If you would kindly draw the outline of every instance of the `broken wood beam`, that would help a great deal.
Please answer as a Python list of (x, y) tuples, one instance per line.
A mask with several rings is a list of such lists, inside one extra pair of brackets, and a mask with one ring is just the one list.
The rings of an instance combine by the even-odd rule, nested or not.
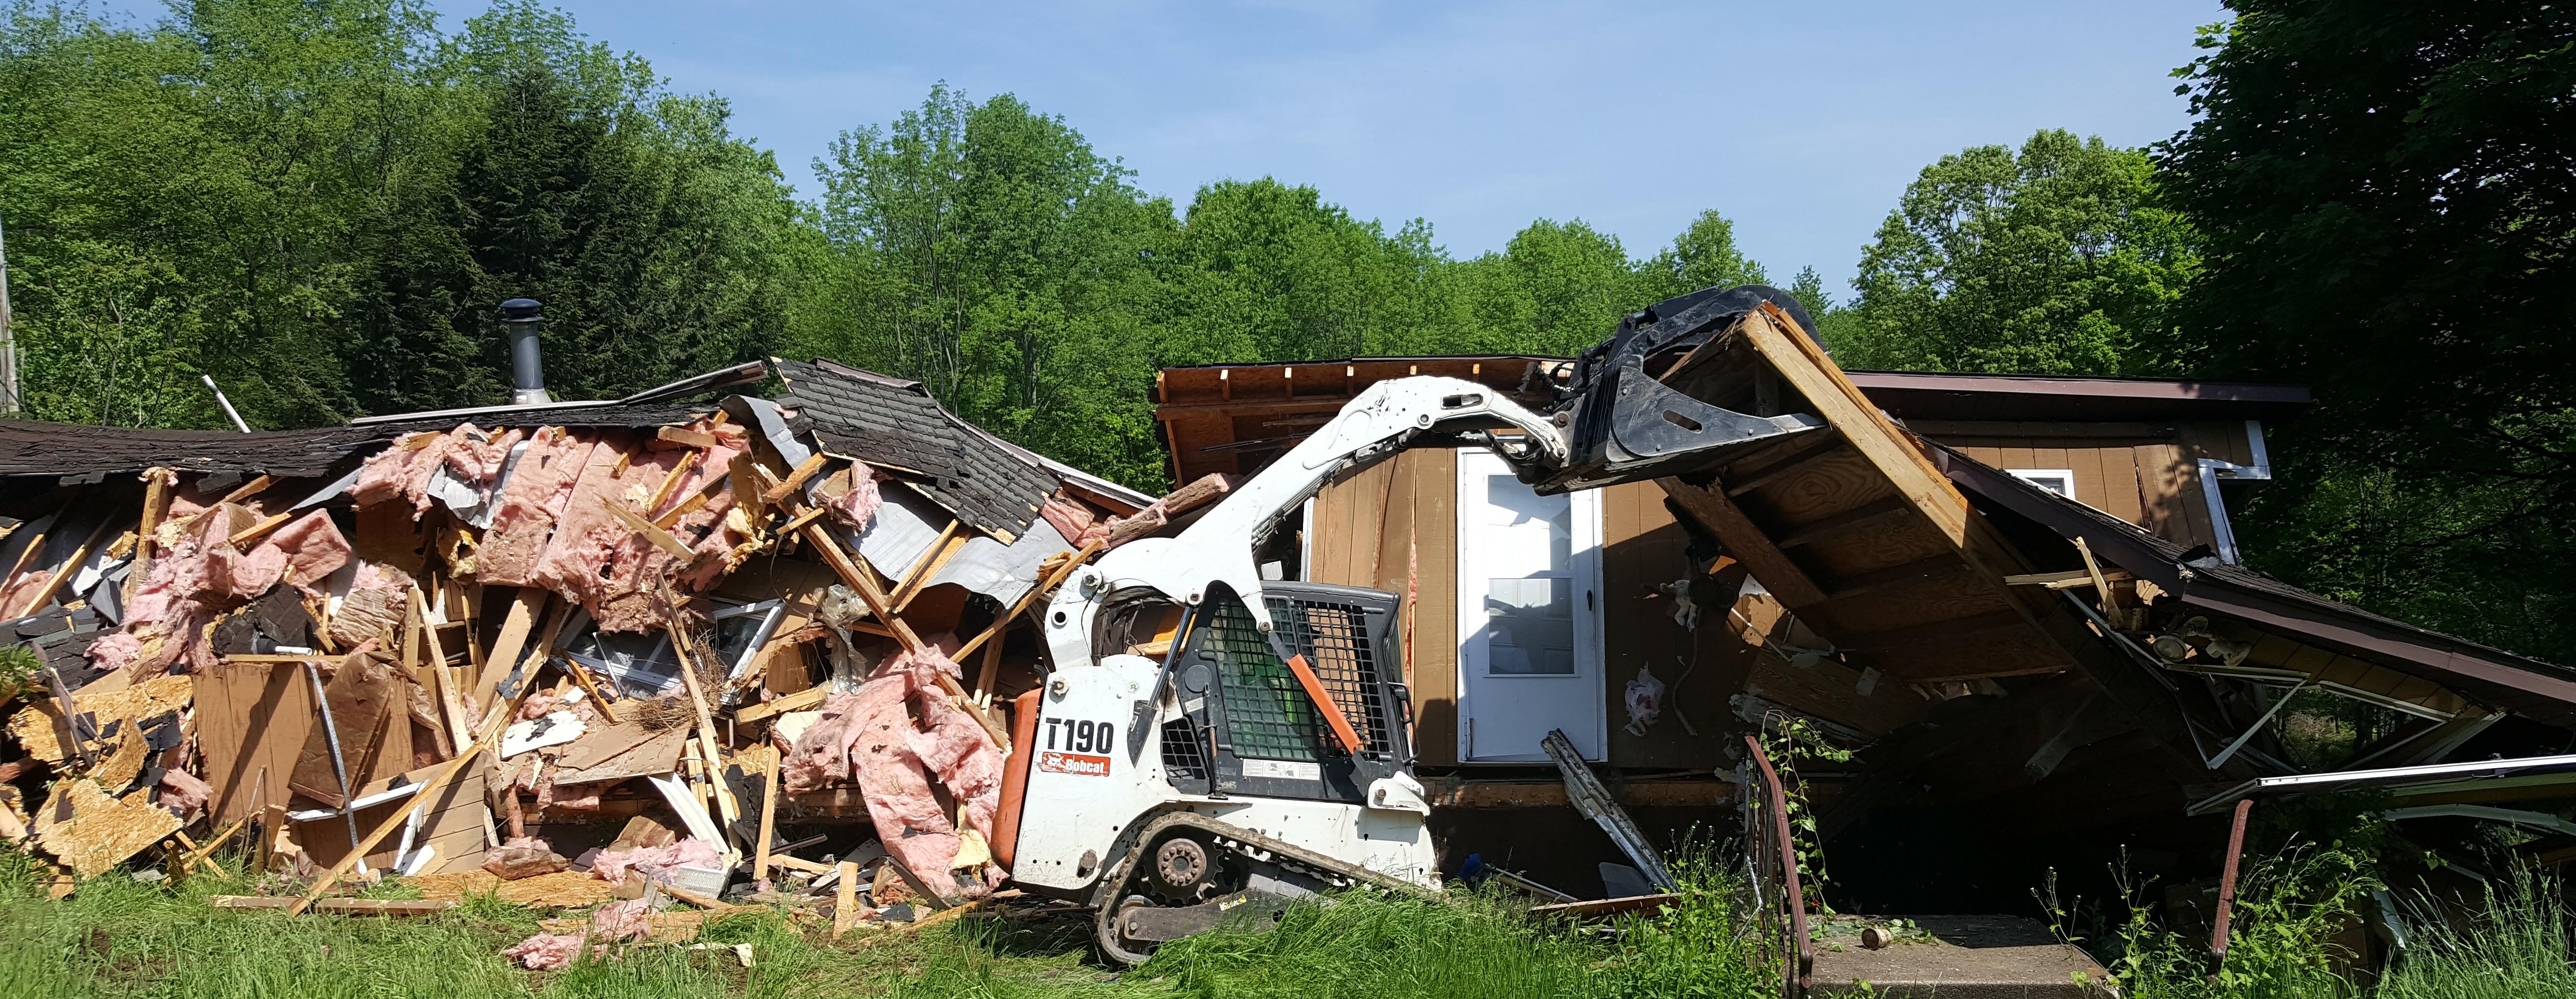
[(686, 560), (694, 558), (694, 552), (667, 530), (629, 509), (615, 498), (602, 496), (601, 505), (619, 522), (651, 543), (677, 559)]
[(764, 505), (777, 505), (796, 492), (828, 463), (828, 456), (818, 451), (802, 462), (785, 478), (761, 493), (760, 500)]
[(1779, 548), (1740, 508), (1718, 491), (1689, 484), (1676, 477), (1667, 476), (1655, 480), (1682, 510), (1709, 530), (1746, 566), (1749, 573), (1793, 611), (1825, 601), (1826, 595), (1820, 586)]

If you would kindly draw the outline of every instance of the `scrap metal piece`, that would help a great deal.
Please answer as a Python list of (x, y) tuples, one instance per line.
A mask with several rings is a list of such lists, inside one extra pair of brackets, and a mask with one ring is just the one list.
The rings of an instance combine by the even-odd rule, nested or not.
[(1677, 883), (1658, 851), (1590, 770), (1562, 730), (1558, 729), (1550, 732), (1542, 741), (1542, 748), (1554, 761), (1564, 778), (1570, 803), (1600, 826), (1656, 887), (1666, 891), (1677, 890)]

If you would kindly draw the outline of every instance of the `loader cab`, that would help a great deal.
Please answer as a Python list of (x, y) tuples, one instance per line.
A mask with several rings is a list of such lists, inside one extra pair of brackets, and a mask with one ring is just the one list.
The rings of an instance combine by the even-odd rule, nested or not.
[(1196, 606), (1180, 605), (1153, 593), (1113, 600), (1101, 615), (1094, 647), (1159, 658), (1162, 662), (1153, 697), (1162, 770), (1179, 793), (1222, 798), (1247, 796), (1361, 803), (1371, 782), (1411, 769), (1413, 754), (1408, 730), (1410, 695), (1402, 683), (1395, 619), (1397, 596), (1358, 587), (1270, 581), (1264, 595), (1282, 645), (1306, 659), (1362, 742), (1359, 752), (1346, 752), (1333, 740), (1321, 708), (1304, 691), (1236, 593), (1220, 585)]

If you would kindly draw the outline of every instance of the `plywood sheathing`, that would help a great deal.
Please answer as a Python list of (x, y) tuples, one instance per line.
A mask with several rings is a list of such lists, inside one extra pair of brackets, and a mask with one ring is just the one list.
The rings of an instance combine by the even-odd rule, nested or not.
[(58, 782), (52, 795), (33, 815), (36, 844), (83, 877), (97, 877), (181, 828), (180, 820), (168, 810), (149, 804), (149, 793), (138, 792), (121, 799), (113, 797), (95, 781), (79, 779)]
[[(187, 707), (194, 687), (188, 675), (159, 678), (125, 688), (94, 693), (97, 684), (74, 693), (75, 708), (93, 722), (92, 734), (105, 734), (114, 722), (121, 731), (131, 732), (135, 723)], [(31, 757), (56, 766), (78, 755), (70, 743), (71, 730), (58, 703), (49, 697), (39, 698), (10, 717), (7, 731)]]

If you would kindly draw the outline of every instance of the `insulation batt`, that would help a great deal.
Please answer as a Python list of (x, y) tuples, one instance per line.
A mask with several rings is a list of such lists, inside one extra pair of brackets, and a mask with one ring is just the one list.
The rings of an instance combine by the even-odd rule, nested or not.
[(883, 502), (875, 472), (872, 467), (863, 462), (854, 462), (851, 474), (851, 489), (827, 505), (829, 514), (845, 525), (855, 530), (865, 531)]
[(156, 803), (184, 819), (207, 803), (213, 791), (208, 783), (181, 769), (173, 768), (165, 771), (159, 785), (159, 791)]
[(477, 550), (477, 572), (484, 585), (527, 586), (533, 582), (532, 575), (594, 449), (594, 440), (553, 428), (535, 435), (502, 489), (495, 515)]
[(503, 951), (504, 956), (517, 961), (525, 968), (531, 970), (558, 970), (571, 966), (577, 959), (583, 943), (583, 936), (574, 934), (536, 934)]
[(149, 574), (128, 608), (119, 632), (94, 643), (87, 653), (94, 663), (107, 668), (143, 667), (147, 672), (164, 668), (184, 650), (194, 659), (205, 658), (195, 637), (216, 608), (259, 596), (283, 581), (306, 590), (341, 567), (350, 558), (350, 546), (325, 511), (316, 510), (271, 533), (248, 553), (237, 552), (229, 540), (237, 506), (210, 512), (183, 534), (172, 524), (166, 552), (153, 560)]
[(964, 805), (968, 826), (989, 837), (998, 807), (1001, 763), (997, 747), (973, 718), (950, 704), (936, 681), (935, 670), (955, 674), (958, 668), (935, 648), (891, 656), (859, 690), (834, 696), (822, 707), (823, 719), (807, 729), (785, 761), (782, 779), (790, 795), (855, 779), (882, 842), (908, 867), (918, 872), (948, 871), (960, 845), (957, 829), (935, 796), (930, 780), (935, 773), (954, 799)]
[(721, 853), (706, 840), (690, 837), (665, 846), (641, 848), (629, 851), (603, 852), (592, 859), (592, 873), (597, 878), (614, 883), (627, 880), (630, 874), (666, 881), (665, 872), (680, 866), (713, 867), (721, 865)]
[(522, 437), (522, 431), (512, 430), (496, 438), (467, 422), (444, 434), (411, 435), (366, 460), (350, 495), (360, 507), (401, 498), (412, 502), (416, 516), (427, 511), (433, 501), (427, 492), (432, 478), (443, 466), (453, 478), (488, 496), (488, 487), (505, 462), (508, 450)]

